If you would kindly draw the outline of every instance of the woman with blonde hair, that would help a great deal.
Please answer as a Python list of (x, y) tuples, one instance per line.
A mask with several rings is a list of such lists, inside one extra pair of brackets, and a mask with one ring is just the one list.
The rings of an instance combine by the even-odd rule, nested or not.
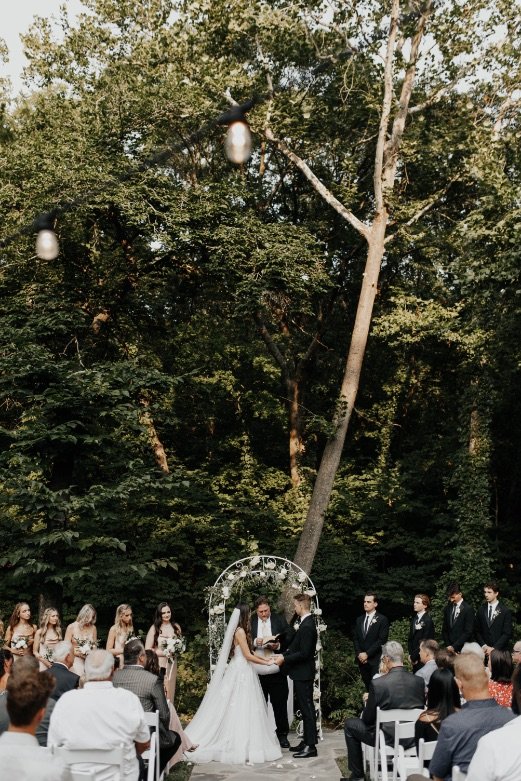
[(74, 661), (72, 669), (80, 677), (84, 676), (84, 665), (85, 659), (89, 652), (97, 647), (96, 612), (93, 606), (89, 604), (85, 604), (80, 610), (75, 621), (67, 626), (64, 640), (72, 643), (74, 651)]
[(34, 654), (39, 661), (40, 671), (44, 671), (51, 666), (53, 659), (53, 651), (56, 644), (62, 640), (62, 633), (60, 620), (58, 612), (55, 608), (49, 607), (44, 612), (41, 619), (40, 626), (35, 635), (33, 649)]
[(119, 669), (123, 668), (123, 652), (125, 643), (133, 637), (134, 633), (132, 609), (130, 605), (123, 603), (117, 607), (114, 625), (110, 628), (106, 645), (106, 650), (110, 651), (119, 663)]
[(20, 602), (16, 604), (10, 619), (8, 627), (5, 635), (4, 644), (13, 654), (15, 661), (22, 656), (33, 653), (33, 646), (36, 627), (30, 622), (31, 612), (28, 603), (24, 602)]

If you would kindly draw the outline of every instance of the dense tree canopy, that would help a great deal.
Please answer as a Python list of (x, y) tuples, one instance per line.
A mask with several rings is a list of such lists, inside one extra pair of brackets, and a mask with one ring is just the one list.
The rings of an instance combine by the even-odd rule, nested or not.
[[(84, 0), (85, 12), (75, 22), (38, 20), (24, 39), (29, 60), (24, 95), (4, 103), (1, 128), (0, 373), (0, 600), (4, 616), (15, 597), (56, 602), (71, 617), (81, 601), (93, 601), (107, 625), (117, 602), (131, 601), (144, 627), (155, 601), (168, 597), (192, 632), (202, 625), (203, 592), (225, 564), (257, 550), (293, 557), (323, 455), (343, 403), (339, 396), (367, 255), (365, 232), (384, 208), (386, 216), (374, 314), (359, 388), (328, 508), (313, 575), (333, 625), (346, 633), (368, 585), (382, 593), (384, 610), (394, 619), (406, 615), (415, 589), (442, 598), (448, 577), (459, 576), (470, 599), (479, 600), (483, 578), (496, 574), (514, 605), (521, 598), (517, 525), (521, 506), (520, 325), (520, 226), (519, 21), (515, 6), (502, 0), (322, 2), (147, 1)], [(223, 130), (213, 122), (229, 103), (259, 96), (249, 118), (256, 143), (250, 163), (234, 169), (223, 156)], [(35, 257), (31, 225), (38, 212), (56, 209), (61, 255), (49, 263)], [(383, 137), (389, 175), (380, 207), (376, 185), (379, 137)], [(386, 94), (390, 124), (380, 133)]]

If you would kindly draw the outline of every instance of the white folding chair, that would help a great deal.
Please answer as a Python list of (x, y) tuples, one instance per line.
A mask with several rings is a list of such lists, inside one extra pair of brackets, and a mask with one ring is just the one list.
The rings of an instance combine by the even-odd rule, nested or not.
[(151, 735), (150, 748), (146, 753), (148, 754), (148, 760), (147, 781), (155, 781), (156, 777), (156, 766), (158, 766), (158, 759), (156, 755), (157, 740), (155, 735)]
[[(379, 765), (379, 732), (383, 724), (391, 722), (415, 722), (423, 711), (423, 708), (405, 709), (395, 709), (383, 710), (378, 705), (377, 709), (376, 720), (375, 743), (373, 765), (370, 769), (371, 777), (374, 781), (378, 781)], [(387, 746), (386, 755), (393, 756), (395, 748)]]
[(467, 776), (464, 772), (460, 770), (459, 766), (456, 765), (452, 767), (452, 781), (466, 781)]
[(389, 781), (388, 773), (387, 760), (387, 748), (385, 740), (385, 735), (382, 729), (378, 734), (378, 739), (376, 742), (379, 748), (380, 766), (380, 777), (381, 781)]
[(101, 749), (72, 748), (61, 746), (53, 746), (52, 751), (54, 755), (60, 757), (66, 765), (86, 764), (91, 765), (97, 764), (118, 767), (119, 771), (119, 780), (123, 781), (124, 775), (124, 746), (122, 745), (113, 748)]
[(424, 767), (426, 761), (430, 761), (432, 758), (438, 741), (425, 741), (422, 737), (419, 741), (418, 750), (418, 763), (420, 768)]
[[(154, 777), (156, 781), (160, 781), (163, 777), (164, 773), (160, 773), (159, 748), (159, 711), (150, 711), (152, 712), (145, 711), (145, 720), (148, 727), (154, 730), (151, 734), (151, 740), (150, 749), (146, 751), (142, 754), (142, 758), (148, 761), (149, 768), (148, 773), (148, 780), (153, 781)], [(152, 765), (153, 771), (155, 768), (155, 773), (150, 777), (150, 765)], [(152, 744), (155, 744), (154, 751), (154, 756), (152, 759)]]
[(387, 756), (393, 756), (393, 781), (397, 781), (398, 769), (398, 758), (401, 748), (405, 765), (414, 768), (418, 765), (418, 758), (415, 746), (408, 748), (404, 748), (400, 743), (401, 740), (408, 739), (414, 739), (415, 733), (415, 721), (408, 721), (406, 722), (395, 722), (395, 734), (394, 747), (387, 746)]

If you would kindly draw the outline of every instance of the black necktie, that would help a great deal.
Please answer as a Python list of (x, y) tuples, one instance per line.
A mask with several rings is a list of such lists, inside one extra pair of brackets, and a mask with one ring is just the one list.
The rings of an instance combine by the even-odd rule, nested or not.
[(489, 627), (492, 622), (492, 616), (493, 610), (492, 605), (489, 605), (488, 610), (488, 621)]
[(366, 636), (368, 631), (369, 625), (369, 615), (367, 615), (365, 619), (364, 630), (364, 636)]

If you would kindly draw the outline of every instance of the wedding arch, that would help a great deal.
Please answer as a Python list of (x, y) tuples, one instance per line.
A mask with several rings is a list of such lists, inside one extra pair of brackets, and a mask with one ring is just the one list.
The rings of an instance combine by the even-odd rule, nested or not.
[[(321, 635), (327, 630), (327, 626), (323, 621), (317, 593), (312, 581), (302, 569), (287, 559), (277, 556), (259, 554), (237, 560), (220, 573), (213, 586), (207, 589), (208, 629), (210, 676), (212, 676), (223, 640), (227, 622), (227, 616), (239, 601), (254, 590), (259, 594), (265, 594), (275, 605), (283, 589), (288, 586), (296, 593), (305, 593), (311, 598), (311, 611), (317, 627), (317, 642), (315, 656), (315, 675), (313, 691), (318, 734), (322, 739), (321, 708), (321, 686), (320, 679), (322, 656)], [(302, 735), (302, 724), (297, 711), (297, 734)]]

